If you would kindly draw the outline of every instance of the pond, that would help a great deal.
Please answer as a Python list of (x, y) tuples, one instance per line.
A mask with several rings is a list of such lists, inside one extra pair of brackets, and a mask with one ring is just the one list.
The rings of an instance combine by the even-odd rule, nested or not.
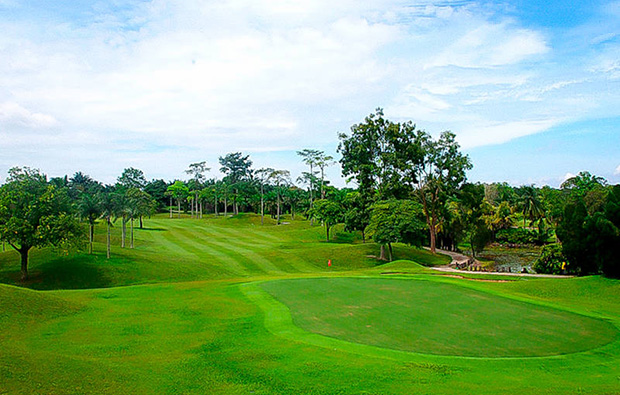
[(479, 254), (479, 259), (493, 261), (496, 263), (494, 264), (495, 271), (506, 272), (521, 272), (525, 267), (528, 272), (533, 273), (532, 266), (540, 254), (541, 250), (541, 246), (528, 246), (510, 247), (498, 244), (492, 244)]

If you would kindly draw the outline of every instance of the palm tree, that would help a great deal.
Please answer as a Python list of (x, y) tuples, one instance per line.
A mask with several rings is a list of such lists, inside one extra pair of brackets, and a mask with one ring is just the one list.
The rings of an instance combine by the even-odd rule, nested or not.
[(99, 203), (101, 211), (101, 217), (106, 220), (107, 230), (107, 258), (110, 259), (111, 245), (111, 241), (110, 243), (111, 236), (112, 218), (115, 218), (117, 211), (116, 197), (114, 193), (108, 192), (104, 192), (99, 195)]
[(275, 183), (277, 199), (277, 224), (280, 224), (281, 203), (282, 187), (287, 186), (291, 184), (290, 177), (290, 172), (287, 170), (274, 170), (269, 174), (269, 179)]
[(79, 215), (82, 220), (87, 220), (89, 224), (89, 254), (92, 254), (93, 250), (94, 228), (96, 221), (101, 215), (101, 211), (100, 202), (97, 196), (91, 194), (83, 193), (80, 195), (80, 199), (78, 203), (78, 211)]
[(177, 180), (171, 185), (167, 188), (167, 192), (169, 192), (170, 196), (174, 197), (177, 201), (178, 209), (178, 218), (182, 217), (181, 216), (181, 200), (186, 198), (189, 193), (189, 188), (181, 181)]
[(530, 219), (530, 224), (534, 222), (544, 216), (544, 211), (542, 203), (539, 198), (537, 189), (533, 186), (524, 186), (521, 188), (519, 199), (519, 205), (521, 208), (523, 214), (524, 228), (526, 225), (526, 219)]
[(271, 175), (275, 170), (271, 168), (262, 168), (255, 171), (256, 180), (260, 183), (260, 193), (261, 221), (261, 225), (264, 225), (264, 186), (268, 181)]

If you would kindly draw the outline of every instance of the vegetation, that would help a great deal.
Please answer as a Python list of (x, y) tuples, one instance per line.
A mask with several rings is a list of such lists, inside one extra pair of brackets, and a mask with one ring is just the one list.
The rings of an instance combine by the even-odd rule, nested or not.
[[(556, 280), (532, 279), (503, 282), (481, 282), (442, 276), (411, 261), (430, 262), (441, 256), (395, 243), (395, 255), (409, 260), (382, 265), (369, 256), (375, 248), (372, 243), (351, 242), (337, 225), (333, 243), (324, 243), (324, 229), (300, 218), (283, 227), (267, 216), (261, 228), (259, 215), (243, 214), (234, 217), (206, 216), (202, 221), (185, 214), (178, 221), (161, 214), (147, 221), (143, 230), (136, 229), (136, 249), (116, 249), (113, 258), (106, 260), (106, 223), (95, 224), (94, 253), (64, 255), (45, 249), (33, 250), (31, 280), (22, 284), (14, 262), (17, 252), (0, 253), (0, 281), (50, 291), (41, 292), (0, 284), (0, 323), (2, 327), (0, 365), (3, 391), (10, 393), (261, 393), (266, 394), (321, 393), (511, 393), (614, 393), (620, 364), (618, 282), (600, 276)], [(313, 332), (311, 309), (320, 309), (334, 333), (327, 337)], [(280, 288), (290, 312), (266, 293), (267, 285)], [(427, 319), (405, 329), (397, 327), (415, 314), (427, 313)], [(112, 244), (120, 244), (121, 228), (112, 227)], [(561, 342), (579, 327), (585, 333)], [(514, 358), (518, 354), (541, 355), (537, 358)], [(428, 335), (440, 342), (420, 341)], [(400, 350), (419, 346), (415, 353)], [(457, 355), (476, 355), (484, 357), (464, 358)], [(549, 323), (562, 321), (562, 329)], [(513, 355), (513, 359), (490, 356)]]
[(30, 250), (35, 247), (56, 246), (70, 246), (81, 236), (81, 229), (71, 212), (68, 197), (65, 190), (59, 190), (53, 185), (47, 183), (47, 178), (36, 170), (25, 167), (26, 168), (11, 168), (7, 182), (0, 189), (0, 239), (10, 245), (20, 254), (21, 266), (21, 280), (28, 280), (28, 258)]

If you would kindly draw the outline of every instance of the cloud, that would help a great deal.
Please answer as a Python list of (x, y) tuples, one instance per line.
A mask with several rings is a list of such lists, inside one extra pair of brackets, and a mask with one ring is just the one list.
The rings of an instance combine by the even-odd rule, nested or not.
[[(420, 0), (413, 3), (400, 0), (376, 2), (301, 0), (207, 2), (202, 0), (173, 1), (163, 0), (154, 2), (119, 1), (77, 4), (45, 18), (46, 10), (24, 9), (13, 18), (0, 17), (0, 58), (8, 60), (0, 63), (0, 130), (6, 143), (0, 149), (5, 161), (26, 160), (34, 148), (41, 158), (57, 162), (61, 146), (68, 146), (77, 166), (98, 168), (104, 175), (112, 172), (102, 164), (106, 159), (116, 164), (133, 159), (161, 174), (156, 165), (148, 165), (149, 156), (161, 167), (176, 169), (184, 151), (195, 160), (241, 149), (258, 153), (292, 151), (303, 148), (318, 145), (335, 148), (338, 134), (380, 105), (389, 117), (413, 121), (429, 131), (453, 130), (464, 147), (503, 143), (585, 117), (616, 115), (618, 106), (617, 49), (608, 40), (586, 53), (561, 57), (551, 32), (527, 27), (515, 18), (503, 15), (501, 9), (469, 2)], [(587, 38), (603, 37), (605, 31), (593, 28)], [(0, 6), (14, 3), (0, 0)], [(81, 151), (97, 153), (84, 156)]]
[(49, 128), (56, 125), (57, 121), (53, 116), (36, 112), (33, 112), (23, 107), (16, 103), (10, 102), (0, 103), (0, 125), (4, 128), (11, 128), (40, 129)]
[(620, 165), (618, 165), (614, 171), (614, 175), (620, 175)]
[(487, 23), (468, 31), (460, 38), (446, 48), (433, 60), (425, 68), (448, 66), (453, 66), (469, 68), (487, 68), (514, 64), (522, 61), (534, 55), (540, 55), (549, 51), (547, 44), (540, 33), (524, 29), (516, 29), (506, 24), (493, 24)]

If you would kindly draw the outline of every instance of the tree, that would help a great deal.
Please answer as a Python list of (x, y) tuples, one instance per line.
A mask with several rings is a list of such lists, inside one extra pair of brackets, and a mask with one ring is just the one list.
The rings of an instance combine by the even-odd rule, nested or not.
[(381, 109), (377, 109), (375, 114), (367, 116), (364, 123), (352, 125), (350, 136), (343, 133), (339, 134), (340, 142), (338, 150), (342, 155), (340, 162), (342, 166), (342, 173), (348, 181), (355, 180), (364, 203), (369, 207), (375, 199), (375, 191), (380, 199), (389, 199), (399, 194), (398, 189), (402, 186), (401, 177), (397, 168), (397, 154), (401, 144), (398, 144), (398, 140), (402, 140), (402, 136), (408, 134), (411, 128), (409, 124), (395, 124), (385, 119)]
[(262, 168), (255, 171), (254, 173), (256, 181), (259, 183), (260, 193), (260, 203), (261, 221), (261, 225), (264, 225), (264, 187), (268, 182), (272, 174), (275, 170), (272, 168)]
[(249, 155), (243, 156), (241, 152), (237, 152), (235, 153), (230, 153), (223, 157), (219, 157), (219, 162), (221, 166), (220, 171), (226, 174), (224, 181), (231, 186), (233, 194), (233, 208), (234, 214), (238, 214), (237, 196), (239, 187), (238, 183), (251, 180), (252, 174), (251, 166), (253, 162), (249, 159)]
[(489, 225), (489, 217), (493, 217), (493, 208), (485, 199), (485, 190), (484, 185), (467, 183), (462, 185), (455, 200), (457, 209), (459, 210), (459, 217), (462, 222), (462, 226), (466, 233), (474, 259), (477, 253), (482, 252), (485, 246), (492, 240), (493, 234), (491, 227)]
[(291, 218), (294, 222), (295, 218), (295, 214), (297, 210), (299, 204), (304, 198), (304, 191), (296, 186), (291, 186), (284, 191), (284, 199), (289, 205), (291, 212)]
[(101, 191), (104, 187), (100, 183), (93, 179), (89, 176), (82, 173), (78, 171), (68, 180), (67, 185), (69, 189), (69, 196), (73, 199), (75, 199), (82, 193), (94, 194)]
[(118, 211), (117, 206), (116, 193), (108, 191), (107, 192), (103, 192), (98, 195), (99, 199), (99, 204), (101, 211), (101, 217), (105, 219), (107, 232), (106, 235), (106, 256), (109, 260), (111, 253), (111, 230), (113, 218), (117, 215)]
[(359, 192), (355, 191), (347, 194), (343, 202), (345, 210), (344, 217), (345, 231), (361, 231), (362, 237), (362, 241), (365, 243), (366, 238), (365, 231), (370, 222), (370, 209), (364, 205)]
[(87, 221), (89, 225), (89, 254), (92, 254), (93, 250), (94, 228), (96, 221), (101, 215), (101, 209), (97, 195), (86, 193), (82, 193), (79, 198), (77, 207), (80, 218)]
[(200, 216), (202, 219), (202, 200), (200, 197), (200, 191), (202, 190), (202, 186), (205, 180), (205, 173), (211, 169), (206, 166), (206, 161), (195, 163), (189, 164), (189, 169), (184, 172), (192, 176), (193, 182), (191, 189), (193, 193), (193, 201), (195, 205), (196, 217), (198, 217), (199, 208), (198, 207), (198, 203), (200, 203)]
[(143, 227), (143, 217), (150, 217), (155, 210), (157, 204), (150, 194), (142, 190), (135, 188), (131, 188), (125, 193), (130, 201), (131, 205), (130, 210), (134, 216), (132, 219), (139, 218), (139, 228), (142, 229)]
[[(573, 182), (570, 186), (568, 200), (561, 218), (556, 229), (556, 234), (562, 244), (562, 251), (568, 262), (567, 271), (582, 275), (603, 273), (608, 276), (615, 277), (620, 276), (620, 186), (604, 187), (605, 183), (588, 174), (581, 181), (590, 181), (595, 180), (595, 182)], [(593, 201), (599, 201), (601, 189), (604, 189), (604, 200), (602, 204), (597, 203), (592, 205), (593, 195), (598, 196)]]
[(379, 259), (391, 261), (393, 256), (392, 243), (401, 242), (413, 245), (420, 245), (423, 239), (425, 230), (425, 226), (422, 208), (419, 203), (409, 200), (391, 200), (377, 202), (372, 207), (370, 221), (366, 231), (379, 245), (388, 247), (388, 257), (385, 256), (385, 248), (381, 248), (381, 255)]
[(117, 182), (120, 186), (126, 190), (132, 188), (143, 189), (147, 185), (147, 181), (142, 170), (131, 167), (124, 169), (123, 173), (117, 178)]
[[(415, 150), (413, 144), (413, 131), (416, 127), (409, 122), (402, 124), (394, 123), (385, 119), (382, 109), (378, 108), (376, 112), (366, 117), (363, 123), (352, 125), (350, 135), (339, 133), (340, 143), (337, 151), (343, 155), (340, 161), (342, 168), (342, 174), (350, 181), (355, 180), (358, 186), (357, 210), (363, 214), (369, 212), (372, 205), (376, 200), (386, 200), (396, 198), (404, 198), (408, 196), (407, 184), (402, 182), (402, 165), (406, 163), (405, 156), (409, 154), (408, 160), (414, 160)], [(364, 215), (363, 221), (369, 220), (370, 216)], [(384, 246), (382, 243), (382, 255), (385, 255)]]
[(125, 247), (125, 225), (128, 220), (130, 223), (130, 248), (134, 249), (134, 220), (138, 218), (140, 219), (140, 228), (143, 228), (142, 219), (143, 216), (150, 216), (154, 209), (155, 203), (153, 199), (145, 192), (137, 188), (131, 188), (124, 193), (124, 195), (117, 197), (117, 208), (123, 219), (123, 226), (122, 247)]
[(277, 201), (277, 220), (276, 222), (279, 226), (280, 222), (281, 207), (282, 189), (283, 186), (287, 186), (291, 184), (290, 177), (290, 172), (287, 170), (273, 170), (269, 175), (269, 180), (275, 184), (275, 188)]
[(168, 203), (167, 189), (169, 185), (167, 182), (162, 179), (154, 179), (145, 186), (143, 190), (147, 193), (153, 198), (156, 203), (155, 210), (163, 210)]
[(49, 246), (69, 246), (75, 243), (83, 233), (79, 223), (71, 211), (70, 201), (64, 189), (58, 189), (52, 185), (48, 185), (46, 177), (37, 170), (26, 167), (16, 167), (9, 170), (7, 181), (0, 189), (0, 239), (7, 243), (19, 253), (21, 258), (21, 266), (22, 280), (28, 280), (28, 255), (31, 248)]
[(526, 228), (526, 219), (530, 220), (530, 225), (544, 216), (544, 209), (537, 190), (533, 185), (528, 186), (523, 186), (517, 190), (518, 199), (518, 203), (523, 215), (523, 227)]
[(399, 150), (403, 162), (400, 166), (403, 170), (404, 179), (415, 187), (415, 193), (422, 205), (430, 235), (430, 249), (432, 253), (436, 252), (437, 229), (442, 226), (442, 219), (441, 214), (448, 197), (454, 195), (459, 186), (466, 181), (466, 171), (473, 168), (468, 156), (459, 152), (460, 146), (456, 141), (453, 133), (448, 131), (442, 132), (438, 140), (433, 140), (431, 136), (423, 131), (416, 131), (415, 141), (412, 145), (404, 140), (402, 146)]
[[(309, 207), (312, 208), (313, 204), (313, 191), (315, 183), (315, 176), (314, 167), (316, 166), (318, 157), (321, 153), (321, 151), (313, 149), (304, 149), (301, 151), (297, 151), (297, 155), (301, 156), (304, 163), (309, 166), (310, 172), (306, 173), (305, 180), (308, 182), (310, 195), (309, 198)], [(303, 179), (303, 172), (302, 177)]]
[(173, 184), (168, 187), (167, 190), (171, 197), (175, 198), (177, 200), (178, 210), (178, 218), (182, 217), (181, 216), (181, 201), (187, 198), (189, 193), (189, 189), (181, 180), (176, 180)]
[(326, 228), (326, 239), (328, 243), (330, 240), (330, 230), (333, 225), (342, 222), (344, 211), (341, 205), (335, 202), (323, 199), (321, 199), (314, 202), (312, 209), (310, 209), (309, 214), (312, 218), (322, 222)]

